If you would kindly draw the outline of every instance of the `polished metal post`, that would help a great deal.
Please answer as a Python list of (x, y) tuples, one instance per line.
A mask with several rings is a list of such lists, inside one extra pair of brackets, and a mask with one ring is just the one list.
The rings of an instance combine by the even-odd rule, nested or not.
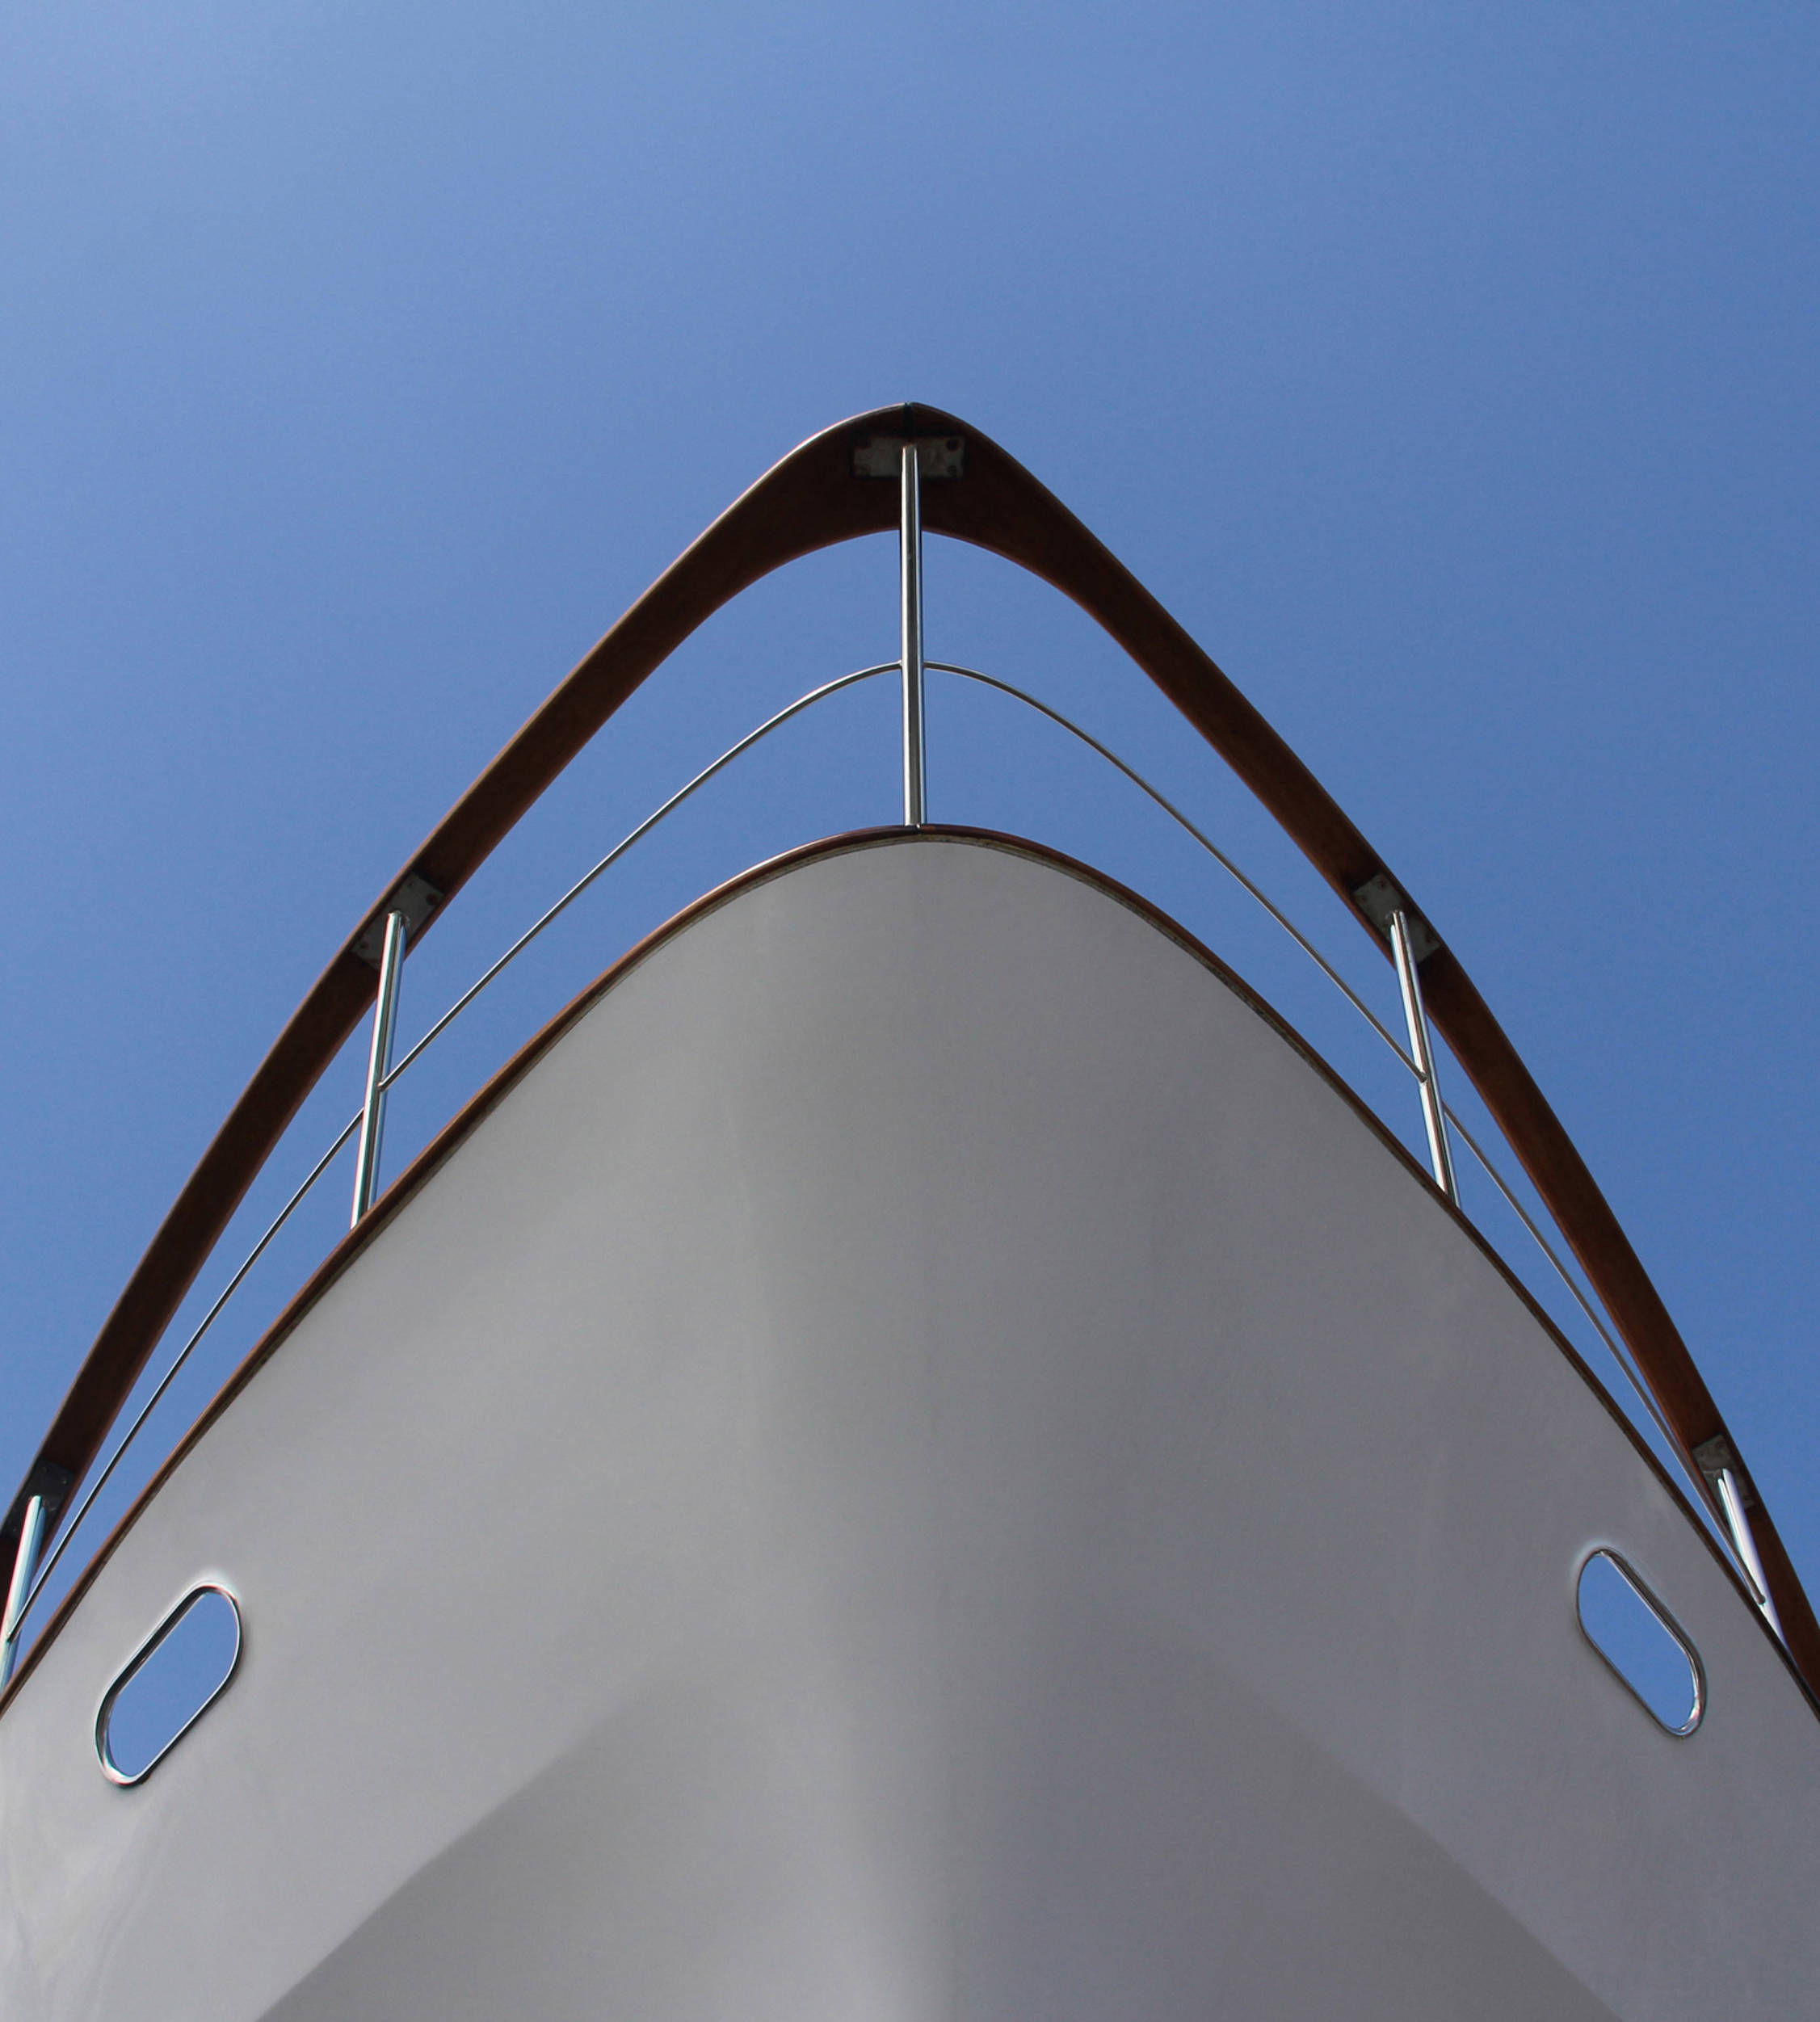
[(1730, 1467), (1721, 1467), (1713, 1478), (1736, 1552), (1757, 1603), (1779, 1638), (1782, 1638), (1781, 1625), (1768, 1591), (1768, 1585), (1755, 1546), (1738, 1485)]
[(20, 1620), (36, 1568), (42, 1541), (46, 1512), (43, 1496), (33, 1495), (27, 1503), (0, 1634), (0, 1688), (3, 1688), (12, 1675), (16, 1658)]
[(902, 448), (900, 557), (901, 598), (901, 659), (903, 687), (904, 820), (906, 826), (920, 826), (925, 820), (925, 757), (920, 471), (917, 444), (908, 441)]
[(368, 1069), (358, 1145), (351, 1225), (356, 1225), (371, 1205), (376, 1191), (386, 1095), (384, 1082), (389, 1070), (398, 990), (407, 935), (406, 914), (394, 910), (387, 915), (373, 1024)]
[(1450, 1201), (1458, 1205), (1458, 1190), (1435, 1074), (1434, 1056), (1416, 964), (1410, 947), (1406, 914), (1401, 907), (1389, 914), (1390, 935), (1412, 1053), (1418, 1075), (1431, 1165), (1437, 1183)]

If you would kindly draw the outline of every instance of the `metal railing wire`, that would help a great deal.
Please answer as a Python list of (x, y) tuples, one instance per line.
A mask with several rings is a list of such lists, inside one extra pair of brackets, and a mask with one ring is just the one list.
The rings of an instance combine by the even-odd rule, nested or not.
[(211, 1305), (127, 1428), (74, 1511), (62, 1528), (53, 1549), (43, 1562), (14, 1620), (15, 1628), (23, 1621), (48, 1583), (69, 1542), (149, 1418), (235, 1293), (298, 1207), (358, 1129), (362, 1117), (357, 1112), (325, 1151), (259, 1238)]
[[(874, 678), (900, 673), (904, 662), (895, 659), (856, 670), (809, 690), (768, 717), (700, 770), (583, 873), (460, 994), (374, 1085), (378, 1092), (388, 1091), (480, 995), (601, 876), (673, 811), (773, 731), (830, 696)], [(1011, 682), (959, 664), (928, 661), (918, 666), (995, 691), (1028, 707), (1082, 743), (1133, 784), (1200, 847), (1317, 967), (1411, 1076), (1421, 1079), (1422, 1069), (1356, 989), (1278, 905), (1181, 808), (1099, 738), (1047, 702)], [(121, 1436), (36, 1572), (11, 1625), (15, 1634), (39, 1601), (78, 1531), (170, 1386), (253, 1269), (362, 1124), (358, 1112), (339, 1132), (263, 1233), (207, 1310)], [(1686, 1469), (1688, 1459), (1639, 1369), (1514, 1188), (1452, 1106), (1443, 1103), (1444, 1117), (1525, 1230), (1622, 1373), (1676, 1461)], [(1738, 1545), (1714, 1526), (1714, 1532), (1735, 1557)], [(1710, 1521), (1697, 1485), (1693, 1507)]]
[[(1286, 933), (1339, 991), (1412, 1077), (1421, 1078), (1415, 1061), (1346, 979), (1264, 892), (1171, 801), (1111, 749), (1059, 710), (1015, 685), (975, 669), (931, 661), (928, 669), (956, 675), (1016, 699), (1078, 739), (1117, 769), (1186, 831)], [(1491, 1158), (1450, 1105), (1442, 1104), (1446, 1118), (1525, 1229), (1596, 1332), (1678, 1460), (1681, 1457), (1680, 1444), (1632, 1360)]]
[(771, 717), (700, 771), (603, 856), (541, 915), (438, 1019), (383, 1078), (382, 1086), (388, 1089), (465, 1008), (578, 897), (656, 825), (732, 762), (782, 725), (828, 696), (882, 675), (898, 671), (896, 661), (860, 669), (813, 689)]
[(1296, 943), (1346, 998), (1412, 1075), (1418, 1071), (1414, 1061), (1348, 982), (1262, 889), (1179, 808), (1137, 771), (1086, 729), (1035, 696), (996, 677), (955, 664), (930, 662), (927, 666), (996, 690), (1023, 703), (1082, 741), (1138, 787), (1202, 847)]
[[(819, 701), (881, 675), (898, 671), (894, 660), (855, 670), (811, 689), (768, 717), (698, 772), (603, 856), (557, 899), (460, 995), (378, 1082), (380, 1090), (388, 1090), (463, 1011), (578, 898), (664, 818), (736, 759), (776, 729)], [(50, 1581), (70, 1542), (152, 1414), (250, 1272), (335, 1159), (359, 1130), (364, 1112), (357, 1112), (326, 1150), (250, 1251), (134, 1416), (60, 1532), (12, 1617), (11, 1629), (17, 1635)]]

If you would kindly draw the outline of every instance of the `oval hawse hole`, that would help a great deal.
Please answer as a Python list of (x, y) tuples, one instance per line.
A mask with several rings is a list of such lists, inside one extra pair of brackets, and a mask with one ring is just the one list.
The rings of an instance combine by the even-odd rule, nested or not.
[(109, 1686), (97, 1714), (95, 1742), (102, 1770), (111, 1782), (126, 1788), (143, 1781), (226, 1688), (235, 1671), (242, 1646), (240, 1611), (233, 1597), (220, 1585), (205, 1584), (195, 1587), (179, 1601)]
[(1698, 1654), (1668, 1612), (1620, 1557), (1603, 1547), (1591, 1553), (1581, 1568), (1577, 1587), (1578, 1612), (1583, 1633), (1624, 1685), (1669, 1734), (1683, 1738), (1696, 1731), (1704, 1713), (1705, 1682)]

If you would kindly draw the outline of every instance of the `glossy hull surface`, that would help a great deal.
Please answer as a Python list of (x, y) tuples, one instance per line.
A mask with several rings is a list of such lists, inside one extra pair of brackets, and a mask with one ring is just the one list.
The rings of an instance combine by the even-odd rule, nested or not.
[[(391, 1204), (144, 1508), (0, 1721), (0, 2012), (33, 2017), (682, 2022), (1099, 2022), (1245, 2014), (1295, 2018), (1787, 2017), (1813, 2005), (1820, 1727), (1776, 1652), (1681, 1507), (1482, 1246), (1320, 1067), (1200, 954), (1103, 885), (1019, 849), (927, 835), (832, 851), (740, 887), (620, 973)], [(175, 1597), (207, 1578), (240, 1596), (246, 1648), (234, 1684), (143, 1787), (116, 1789), (98, 1772), (90, 1734), (99, 1693)], [(1684, 1742), (1655, 1727), (1578, 1633), (1574, 1575), (1595, 1545), (1620, 1549), (1676, 1612), (1705, 1661), (1711, 1709)]]

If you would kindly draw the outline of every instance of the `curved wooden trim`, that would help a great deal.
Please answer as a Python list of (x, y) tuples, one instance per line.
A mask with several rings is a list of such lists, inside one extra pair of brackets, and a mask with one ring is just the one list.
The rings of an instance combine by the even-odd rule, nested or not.
[[(686, 637), (738, 591), (784, 563), (827, 544), (896, 527), (897, 488), (855, 473), (853, 448), (868, 436), (965, 438), (965, 475), (924, 486), (923, 526), (990, 550), (1041, 577), (1080, 604), (1136, 661), (1246, 784), (1380, 943), (1353, 895), (1389, 868), (1299, 759), (1169, 613), (1061, 503), (1002, 449), (952, 415), (913, 405), (881, 409), (821, 432), (791, 452), (722, 514), (629, 609), (520, 729), (404, 868), (450, 897), (616, 708)], [(32, 1475), (49, 1465), (79, 1478), (214, 1244), (295, 1112), (372, 999), (376, 977), (354, 948), (385, 910), (383, 896), (350, 936), (283, 1032), (187, 1181), (103, 1327), (42, 1445)], [(1423, 964), (1429, 1011), (1549, 1209), (1687, 1450), (1730, 1436), (1683, 1340), (1584, 1162), (1463, 968), (1444, 945)], [(1754, 1511), (1755, 1536), (1793, 1657), (1809, 1687), (1820, 1691), (1820, 1627), (1761, 1498)], [(23, 1490), (0, 1533), (0, 1559), (24, 1507)]]
[[(679, 934), (726, 904), (808, 864), (855, 852), (928, 840), (999, 850), (1059, 871), (1123, 905), (1186, 952), (1289, 1045), (1347, 1105), (1386, 1152), (1418, 1183), (1433, 1188), (1430, 1174), (1374, 1110), (1274, 1006), (1200, 940), (1149, 899), (1104, 873), (1045, 844), (999, 832), (933, 823), (914, 832), (900, 826), (849, 831), (793, 848), (739, 873), (690, 902), (610, 964), (519, 1049), (445, 1125), (315, 1268), (158, 1467), (79, 1574), (0, 1696), (2, 1714), (112, 1556), (179, 1467), (337, 1280), (522, 1079), (613, 989)], [(1681, 1511), (1818, 1717), (1820, 1704), (1755, 1607), (1735, 1566), (1696, 1517), (1683, 1490), (1585, 1360), (1492, 1244), (1457, 1206), (1440, 1196), (1435, 1204), (1452, 1218), (1530, 1314)]]

